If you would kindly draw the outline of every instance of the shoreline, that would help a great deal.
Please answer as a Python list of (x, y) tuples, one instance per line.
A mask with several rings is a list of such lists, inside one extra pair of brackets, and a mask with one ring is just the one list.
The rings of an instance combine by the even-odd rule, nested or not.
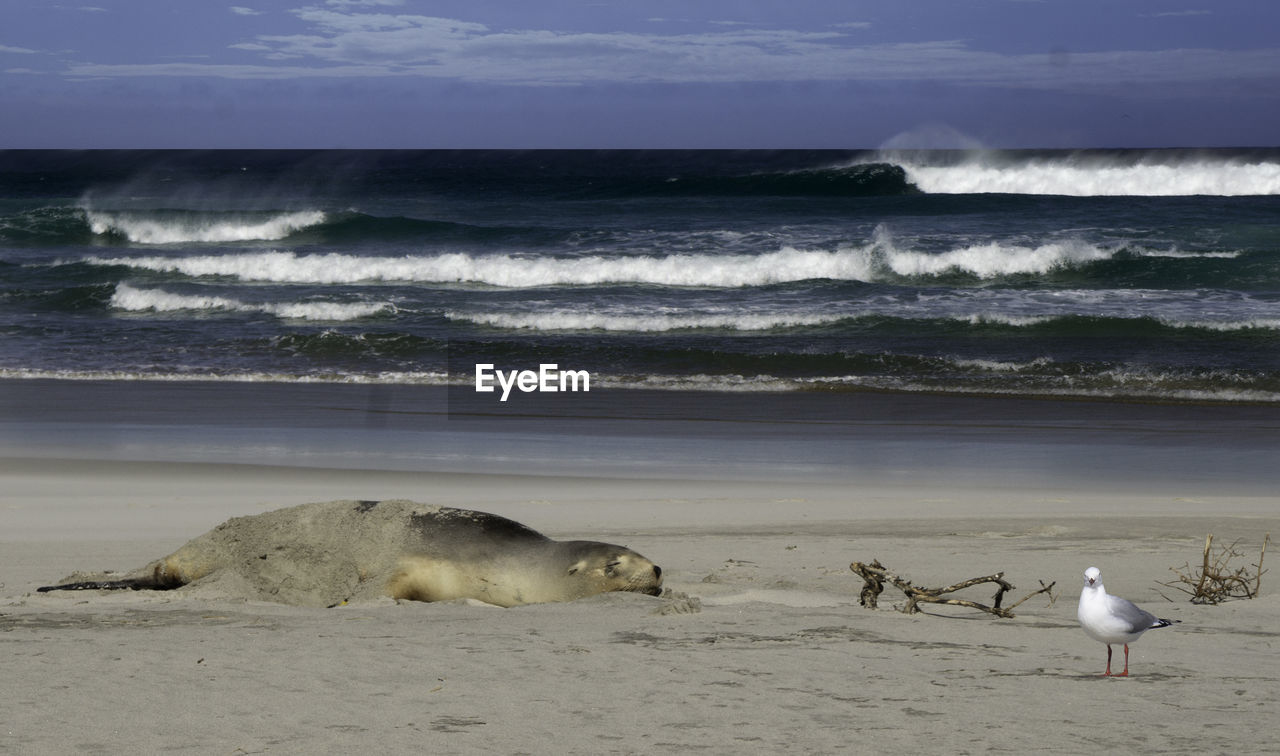
[(1280, 488), (1280, 408), (1129, 404), (891, 394), (830, 395), (797, 393), (739, 395), (702, 392), (603, 391), (505, 407), (491, 398), (427, 387), (348, 385), (0, 381), (0, 456), (234, 463), (418, 472), (476, 472), (642, 478), (818, 481), (883, 485), (937, 478), (976, 487), (993, 480), (1014, 486), (1051, 485), (1136, 489), (1147, 487), (1221, 495), (1266, 495)]
[[(1225, 408), (1241, 407), (1280, 408), (1280, 399), (1217, 396), (1195, 391), (1184, 394), (1107, 394), (1094, 391), (1073, 392), (1000, 391), (988, 389), (957, 389), (873, 386), (814, 378), (811, 383), (787, 384), (788, 379), (758, 375), (759, 385), (707, 387), (692, 380), (682, 384), (678, 376), (671, 376), (668, 386), (656, 386), (643, 382), (628, 382), (610, 378), (594, 379), (596, 392), (728, 395), (805, 395), (834, 397), (868, 395), (955, 399), (971, 399), (1106, 404)], [(332, 386), (407, 388), (473, 394), (473, 381), (468, 379), (450, 379), (444, 374), (403, 374), (392, 378), (351, 375), (343, 377), (293, 376), (278, 374), (229, 374), (215, 377), (205, 374), (154, 374), (76, 373), (38, 370), (0, 369), (0, 382), (57, 382), (165, 384), (200, 383), (235, 384), (259, 386)]]

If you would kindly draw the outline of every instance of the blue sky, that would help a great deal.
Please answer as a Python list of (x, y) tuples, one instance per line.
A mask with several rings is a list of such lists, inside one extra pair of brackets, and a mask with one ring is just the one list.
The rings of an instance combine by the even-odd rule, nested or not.
[(1280, 3), (1273, 0), (785, 0), (312, 0), (234, 0), (87, 0), (82, 4), (29, 0), (0, 0), (0, 147), (320, 147), (526, 148), (575, 147), (871, 148), (887, 144), (928, 147), (1274, 146), (1280, 142)]

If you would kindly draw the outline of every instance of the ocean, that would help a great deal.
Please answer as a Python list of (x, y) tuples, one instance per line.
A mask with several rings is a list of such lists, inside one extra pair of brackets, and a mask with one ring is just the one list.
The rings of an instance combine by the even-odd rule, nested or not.
[(728, 392), (881, 392), (1280, 405), (1280, 149), (1248, 150), (920, 151), (0, 151), (0, 378), (473, 386), (475, 364), (534, 370), (545, 363), (589, 374), (592, 388)]

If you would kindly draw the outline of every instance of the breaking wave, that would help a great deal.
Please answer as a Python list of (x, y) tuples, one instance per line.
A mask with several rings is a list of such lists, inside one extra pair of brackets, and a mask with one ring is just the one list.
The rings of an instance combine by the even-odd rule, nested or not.
[(325, 223), (327, 217), (324, 212), (316, 210), (276, 213), (206, 213), (186, 211), (151, 211), (145, 212), (85, 210), (86, 220), (94, 234), (121, 237), (131, 242), (141, 244), (215, 243), (253, 241), (272, 241), (286, 238), (299, 230)]
[(117, 285), (109, 303), (113, 309), (132, 312), (218, 311), (236, 313), (264, 313), (280, 318), (316, 321), (348, 321), (361, 319), (395, 311), (395, 306), (388, 302), (356, 303), (321, 302), (279, 302), (253, 303), (219, 296), (180, 294), (157, 289), (141, 289), (123, 283)]
[(1042, 244), (1035, 247), (994, 243), (972, 245), (940, 253), (926, 253), (907, 251), (895, 251), (886, 257), (886, 264), (895, 274), (905, 277), (937, 276), (949, 273), (965, 273), (985, 279), (1022, 274), (1045, 274), (1054, 269), (1078, 267), (1088, 263), (1112, 259), (1117, 251), (1078, 241)]
[(546, 331), (574, 331), (659, 332), (702, 329), (744, 331), (760, 331), (832, 324), (848, 318), (839, 315), (803, 314), (790, 315), (782, 314), (663, 315), (659, 314), (608, 314), (574, 311), (553, 311), (536, 313), (474, 313), (446, 312), (445, 317), (456, 322), (466, 322), (503, 329)]
[(118, 265), (197, 277), (229, 277), (255, 282), (331, 284), (388, 281), (431, 283), (478, 283), (511, 288), (564, 285), (644, 284), (702, 287), (732, 287), (759, 286), (815, 279), (875, 282), (889, 272), (905, 276), (957, 271), (983, 277), (1014, 273), (1042, 273), (1054, 267), (1110, 257), (1112, 253), (1096, 248), (1053, 245), (1042, 248), (1013, 248), (992, 245), (936, 255), (907, 252), (879, 252), (874, 246), (831, 251), (787, 249), (759, 255), (691, 255), (557, 258), (504, 255), (484, 256), (456, 253), (422, 257), (362, 257), (339, 254), (303, 255), (287, 252), (181, 257), (92, 258), (85, 261), (96, 265)]
[(913, 313), (910, 309), (886, 305), (860, 312), (715, 314), (603, 313), (591, 311), (558, 310), (523, 313), (490, 312), (474, 313), (451, 311), (444, 313), (447, 320), (505, 330), (549, 332), (601, 331), (625, 333), (662, 333), (685, 330), (755, 332), (820, 329), (837, 325), (843, 330), (856, 328), (864, 332), (977, 329), (1014, 331), (1032, 329), (1046, 336), (1077, 335), (1118, 338), (1152, 334), (1168, 330), (1218, 332), (1280, 332), (1280, 318), (1259, 317), (1236, 321), (1183, 319), (1173, 316), (1132, 315), (1117, 312), (1097, 317), (1068, 311), (1056, 314), (1013, 314), (998, 311), (960, 312), (944, 315)]
[(87, 257), (80, 262), (100, 266), (115, 266), (195, 277), (233, 278), (244, 282), (306, 284), (348, 284), (384, 282), (478, 284), (510, 288), (643, 284), (664, 286), (729, 288), (783, 284), (818, 279), (872, 283), (960, 276), (989, 281), (1007, 277), (1040, 276), (1060, 271), (1079, 270), (1104, 261), (1167, 257), (1183, 259), (1234, 259), (1235, 252), (1183, 253), (1096, 244), (1080, 240), (1055, 241), (1037, 245), (985, 242), (934, 252), (898, 248), (887, 233), (878, 232), (869, 243), (828, 250), (787, 247), (761, 254), (719, 254), (539, 256), (459, 253), (393, 257), (361, 256), (338, 253), (306, 254), (285, 251), (251, 252), (214, 255)]
[(111, 210), (78, 206), (52, 205), (0, 216), (0, 240), (32, 246), (70, 244), (176, 245), (181, 244), (216, 244), (283, 241), (323, 244), (357, 245), (377, 241), (434, 241), (479, 244), (516, 240), (533, 244), (561, 239), (561, 232), (533, 227), (476, 225), (395, 215), (375, 216), (352, 210), (329, 212), (319, 210), (279, 211), (203, 211), (172, 209), (145, 209)]
[(989, 193), (1079, 196), (1244, 196), (1280, 194), (1280, 162), (1261, 160), (1254, 162), (1226, 159), (1188, 159), (1172, 162), (1143, 161), (1134, 163), (1115, 162), (1087, 157), (1075, 158), (1066, 157), (1012, 162), (1005, 158), (972, 159), (951, 165), (934, 165), (927, 162), (903, 162), (908, 181), (927, 194), (980, 194)]
[(290, 251), (209, 256), (163, 257), (88, 258), (85, 262), (98, 265), (115, 265), (194, 276), (230, 277), (255, 282), (336, 284), (365, 282), (478, 283), (504, 287), (641, 283), (675, 286), (739, 287), (821, 278), (844, 280), (867, 280), (873, 275), (867, 251), (808, 251), (786, 248), (777, 252), (760, 255), (593, 256), (569, 258), (531, 257), (455, 253), (418, 257), (367, 257), (339, 254), (299, 255)]
[(34, 368), (0, 368), (0, 379), (14, 380), (121, 381), (252, 383), (412, 385), (447, 385), (452, 381), (447, 373), (426, 371), (404, 372), (387, 372), (373, 375), (344, 372), (330, 372), (323, 374), (311, 374), (276, 372), (176, 372), (117, 370), (92, 370), (72, 369), (50, 370)]

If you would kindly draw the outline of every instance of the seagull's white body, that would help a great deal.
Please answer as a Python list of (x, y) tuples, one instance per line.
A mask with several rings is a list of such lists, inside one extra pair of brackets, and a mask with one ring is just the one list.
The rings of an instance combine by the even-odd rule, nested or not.
[(1107, 594), (1100, 578), (1100, 571), (1095, 567), (1089, 567), (1084, 574), (1084, 583), (1078, 607), (1078, 619), (1085, 633), (1094, 639), (1107, 645), (1108, 657), (1105, 675), (1112, 675), (1110, 667), (1112, 653), (1111, 644), (1124, 644), (1125, 666), (1121, 676), (1128, 676), (1128, 644), (1135, 641), (1148, 630), (1168, 626), (1177, 621), (1158, 618), (1125, 599)]

